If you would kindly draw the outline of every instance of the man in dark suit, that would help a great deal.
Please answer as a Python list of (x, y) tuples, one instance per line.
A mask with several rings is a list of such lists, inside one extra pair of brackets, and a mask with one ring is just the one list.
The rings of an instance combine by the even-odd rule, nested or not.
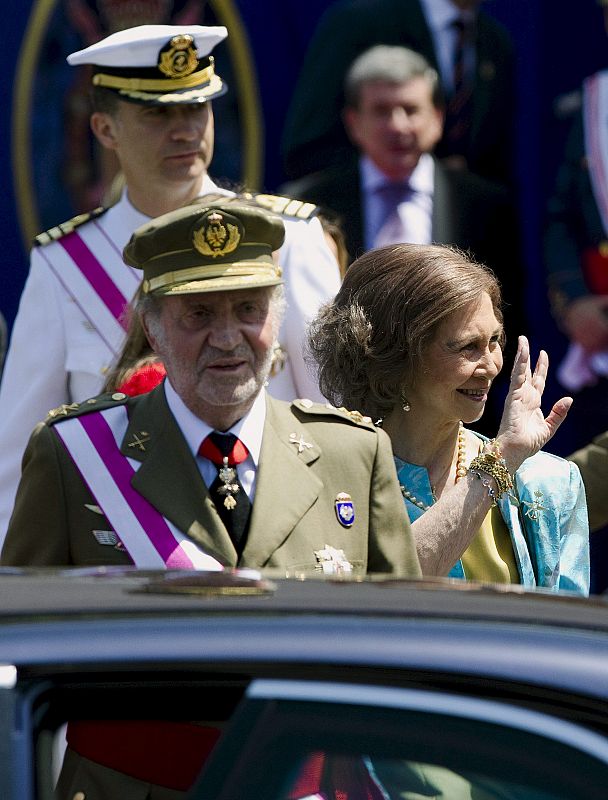
[(450, 112), (447, 126), (437, 150), (439, 157), (450, 156), (475, 173), (503, 183), (512, 183), (513, 128), (515, 116), (514, 54), (509, 36), (499, 24), (478, 8), (481, 0), (340, 0), (329, 7), (321, 21), (310, 45), (290, 107), (283, 138), (285, 174), (292, 179), (332, 165), (352, 151), (339, 117), (339, 109), (344, 105), (342, 92), (345, 73), (355, 58), (373, 45), (381, 44), (405, 46), (423, 54), (439, 73)]
[(293, 195), (333, 210), (341, 220), (351, 256), (356, 257), (367, 249), (396, 242), (455, 244), (495, 271), (501, 283), (505, 302), (508, 340), (514, 343), (525, 328), (523, 304), (524, 284), (517, 244), (516, 225), (506, 188), (468, 172), (447, 166), (431, 154), (442, 134), (444, 110), (437, 73), (422, 56), (406, 48), (377, 45), (359, 56), (350, 67), (345, 82), (344, 124), (359, 153), (344, 165), (317, 172), (285, 186)]

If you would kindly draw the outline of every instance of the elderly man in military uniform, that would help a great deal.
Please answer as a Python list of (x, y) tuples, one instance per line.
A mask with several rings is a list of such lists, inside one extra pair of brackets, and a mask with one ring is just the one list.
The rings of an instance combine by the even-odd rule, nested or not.
[[(139, 228), (124, 252), (127, 264), (144, 272), (139, 313), (150, 341), (166, 367), (167, 380), (149, 393), (131, 398), (119, 393), (92, 398), (70, 408), (64, 406), (37, 427), (24, 456), (23, 475), (2, 556), (2, 564), (56, 565), (135, 564), (140, 567), (219, 569), (226, 566), (277, 567), (288, 573), (346, 574), (370, 571), (416, 576), (421, 572), (396, 478), (388, 436), (359, 414), (300, 399), (289, 404), (273, 398), (264, 390), (284, 306), (281, 268), (272, 257), (284, 240), (283, 220), (247, 202), (231, 200), (209, 205), (202, 199)], [(125, 761), (121, 751), (122, 722), (101, 733), (93, 726), (69, 723), (67, 753), (58, 788), (59, 798), (92, 797), (175, 799), (184, 786), (179, 762), (163, 771), (163, 786), (155, 784), (156, 764)], [(139, 731), (155, 739), (176, 735), (176, 725), (157, 723)], [(198, 748), (198, 727), (185, 723), (180, 730), (184, 749)]]
[[(133, 231), (147, 220), (177, 208), (201, 195), (221, 192), (207, 173), (215, 142), (211, 101), (226, 92), (226, 85), (214, 69), (212, 49), (228, 35), (224, 27), (154, 25), (121, 31), (67, 58), (71, 65), (93, 65), (91, 128), (103, 148), (116, 154), (126, 181), (125, 191), (114, 206), (75, 218), (38, 236), (31, 258), (31, 268), (14, 327), (0, 392), (0, 545), (6, 530), (19, 478), (21, 457), (31, 430), (55, 406), (77, 402), (101, 391), (106, 373), (120, 351), (125, 336), (125, 307), (137, 289), (140, 274), (123, 263), (122, 251)], [(339, 273), (312, 205), (259, 194), (256, 201), (284, 214), (286, 235), (281, 254), (288, 308), (278, 339), (284, 367), (270, 378), (270, 393), (285, 399), (303, 396), (322, 399), (304, 363), (302, 348), (307, 321), (339, 288)]]
[(202, 200), (139, 227), (124, 252), (127, 265), (144, 270), (139, 311), (148, 339), (165, 366), (168, 380), (150, 393), (130, 399), (118, 392), (60, 408), (35, 430), (24, 458), (23, 474), (2, 557), (4, 564), (135, 564), (141, 567), (277, 567), (293, 571), (330, 570), (418, 573), (418, 564), (394, 471), (388, 439), (369, 419), (304, 399), (287, 404), (272, 398), (262, 389), (268, 377), (284, 306), (283, 279), (272, 255), (283, 243), (284, 225), (279, 217), (233, 197), (209, 206)]

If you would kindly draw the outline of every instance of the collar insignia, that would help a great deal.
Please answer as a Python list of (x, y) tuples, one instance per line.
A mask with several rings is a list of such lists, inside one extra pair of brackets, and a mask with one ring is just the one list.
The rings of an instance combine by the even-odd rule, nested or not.
[(297, 446), (298, 452), (300, 454), (306, 449), (311, 449), (314, 445), (305, 441), (302, 435), (298, 436), (296, 433), (292, 432), (289, 437), (289, 442)]
[(128, 444), (128, 448), (133, 448), (138, 447), (141, 451), (145, 451), (145, 443), (149, 441), (150, 437), (149, 433), (142, 430), (139, 434), (133, 433), (133, 441)]

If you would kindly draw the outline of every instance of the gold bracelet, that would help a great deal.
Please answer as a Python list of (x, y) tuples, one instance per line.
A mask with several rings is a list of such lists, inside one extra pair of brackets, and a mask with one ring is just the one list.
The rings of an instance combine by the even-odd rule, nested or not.
[(503, 459), (491, 452), (483, 452), (472, 460), (469, 466), (469, 471), (478, 471), (486, 473), (496, 481), (499, 497), (512, 489), (513, 485), (512, 477), (509, 472)]

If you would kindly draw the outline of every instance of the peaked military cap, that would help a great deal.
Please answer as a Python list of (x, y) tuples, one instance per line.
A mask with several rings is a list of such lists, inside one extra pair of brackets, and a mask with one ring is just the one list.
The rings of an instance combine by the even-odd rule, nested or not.
[(211, 203), (201, 200), (156, 218), (136, 230), (123, 252), (124, 261), (129, 265), (143, 270), (142, 292), (160, 295), (172, 295), (271, 286), (282, 283), (281, 269), (274, 261), (272, 253), (281, 247), (285, 233), (281, 218), (259, 207), (237, 198), (214, 199)]
[(214, 47), (228, 35), (224, 26), (208, 27), (200, 26), (142, 25), (114, 33), (100, 41), (67, 57), (68, 63), (73, 66), (89, 64), (94, 66), (93, 86), (104, 87), (118, 94), (120, 98), (128, 101), (151, 105), (190, 104), (204, 102), (225, 93), (228, 87), (215, 72), (213, 58), (210, 54)]

